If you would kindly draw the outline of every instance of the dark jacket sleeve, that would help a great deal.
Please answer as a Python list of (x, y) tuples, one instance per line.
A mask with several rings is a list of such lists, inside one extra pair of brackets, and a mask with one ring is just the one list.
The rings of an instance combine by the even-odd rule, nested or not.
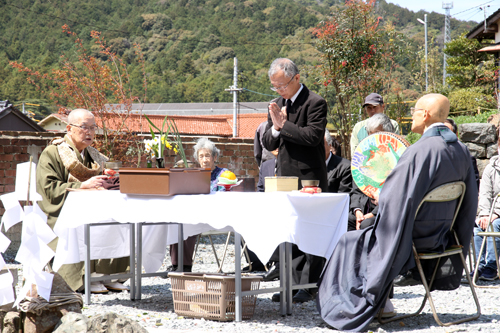
[(260, 124), (255, 133), (254, 142), (254, 156), (256, 160), (258, 166), (260, 167), (261, 163), (262, 155), (262, 147), (260, 142), (260, 138), (261, 134), (259, 131), (260, 127)]
[(364, 209), (366, 205), (367, 197), (359, 188), (353, 181), (352, 186), (352, 190), (350, 194), (350, 204), (349, 211), (353, 213), (354, 213), (354, 209), (359, 208), (363, 213), (364, 215)]
[(352, 174), (350, 168), (350, 163), (342, 163), (342, 168), (340, 176), (340, 180), (341, 179), (338, 192), (341, 193), (349, 193), (352, 191), (353, 183)]
[(308, 110), (308, 121), (307, 126), (300, 126), (290, 121), (285, 122), (280, 132), (280, 136), (285, 140), (296, 144), (314, 147), (322, 142), (326, 125), (326, 119), (327, 109), (326, 100), (318, 98), (316, 99), (311, 99), (306, 107)]

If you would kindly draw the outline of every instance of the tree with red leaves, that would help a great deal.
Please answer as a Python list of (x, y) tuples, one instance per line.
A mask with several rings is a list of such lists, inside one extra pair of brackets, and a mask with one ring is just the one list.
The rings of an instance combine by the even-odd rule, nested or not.
[[(132, 103), (140, 101), (139, 97), (133, 94), (126, 63), (109, 48), (99, 32), (93, 30), (90, 35), (99, 50), (99, 57), (89, 55), (80, 38), (66, 24), (61, 29), (74, 40), (77, 57), (76, 61), (72, 61), (66, 55), (61, 55), (60, 62), (60, 68), (44, 74), (26, 67), (21, 63), (10, 61), (10, 65), (22, 72), (27, 73), (27, 79), (50, 98), (59, 108), (58, 113), (67, 114), (75, 108), (84, 108), (94, 113), (101, 137), (103, 139), (95, 144), (103, 153), (113, 159), (127, 161), (130, 157), (130, 148), (126, 142), (135, 134), (127, 127), (131, 124), (128, 120), (132, 107)], [(135, 50), (140, 62), (144, 62), (139, 45), (135, 44)], [(146, 82), (144, 78), (144, 100), (146, 96)], [(119, 106), (111, 106), (112, 103)]]
[(330, 18), (320, 23), (313, 32), (318, 39), (317, 48), (321, 53), (320, 63), (315, 72), (317, 81), (321, 87), (321, 94), (326, 97), (330, 105), (329, 118), (338, 131), (342, 141), (344, 156), (350, 159), (349, 137), (353, 124), (359, 120), (357, 114), (364, 114), (361, 110), (364, 97), (373, 92), (377, 92), (383, 95), (389, 92), (392, 86), (391, 73), (397, 65), (397, 57), (403, 55), (406, 48), (402, 35), (397, 34), (392, 26), (380, 24), (382, 19), (374, 14), (374, 6), (375, 0), (364, 1), (360, 0), (348, 0), (342, 5), (336, 7)]

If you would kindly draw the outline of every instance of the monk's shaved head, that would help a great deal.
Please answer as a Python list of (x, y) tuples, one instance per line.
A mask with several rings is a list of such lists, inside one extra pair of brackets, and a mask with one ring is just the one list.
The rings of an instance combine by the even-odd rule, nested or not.
[(94, 118), (94, 115), (89, 111), (85, 109), (75, 109), (71, 111), (68, 116), (68, 121), (70, 124), (74, 124), (78, 122), (79, 122), (80, 119), (86, 117), (90, 117)]
[(427, 94), (420, 98), (417, 102), (416, 107), (429, 110), (431, 117), (437, 120), (433, 122), (444, 122), (447, 118), (449, 113), (450, 105), (448, 98), (446, 96), (439, 94)]
[(446, 96), (439, 94), (427, 94), (420, 98), (416, 104), (412, 116), (412, 126), (411, 130), (416, 133), (423, 134), (426, 128), (433, 124), (446, 121), (449, 113), (450, 104), (448, 99)]

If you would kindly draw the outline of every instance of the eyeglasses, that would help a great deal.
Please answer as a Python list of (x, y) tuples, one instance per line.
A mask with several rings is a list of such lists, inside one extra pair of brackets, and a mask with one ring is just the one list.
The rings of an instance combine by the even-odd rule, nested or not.
[(425, 109), (415, 108), (416, 107), (411, 107), (410, 110), (410, 114), (413, 116), (416, 111), (425, 111)]
[(81, 129), (86, 132), (95, 132), (98, 127), (96, 125), (90, 126), (82, 126), (71, 124), (70, 125), (70, 126), (77, 127)]
[(295, 77), (296, 76), (295, 74), (285, 86), (276, 88), (277, 87), (270, 87), (271, 90), (276, 92), (280, 91), (284, 91)]

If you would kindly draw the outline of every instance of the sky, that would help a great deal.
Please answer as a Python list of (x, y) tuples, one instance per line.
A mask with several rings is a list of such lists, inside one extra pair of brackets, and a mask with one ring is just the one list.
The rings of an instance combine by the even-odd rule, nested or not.
[(444, 0), (387, 0), (387, 2), (392, 3), (416, 12), (423, 10), (430, 12), (434, 11), (440, 13), (445, 14), (445, 10), (441, 8), (443, 2), (448, 3), (453, 2), (453, 7), (450, 11), (451, 16), (457, 19), (466, 21), (471, 20), (478, 22), (484, 21), (484, 12), (479, 7), (486, 7), (486, 17), (487, 17), (500, 8), (500, 0)]

